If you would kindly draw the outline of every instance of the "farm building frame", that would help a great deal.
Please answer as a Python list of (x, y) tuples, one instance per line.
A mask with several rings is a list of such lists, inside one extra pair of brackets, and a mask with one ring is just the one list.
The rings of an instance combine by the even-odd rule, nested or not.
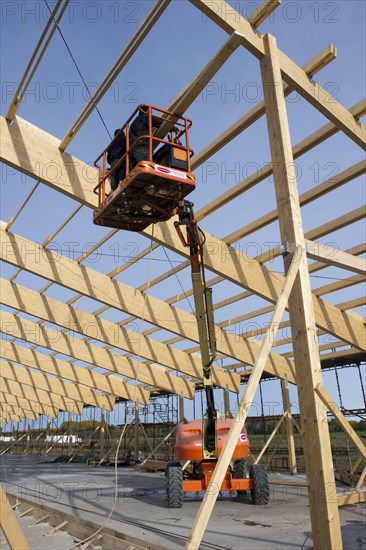
[[(365, 243), (353, 242), (345, 252), (322, 245), (316, 240), (364, 218), (364, 205), (304, 234), (300, 208), (330, 193), (365, 173), (366, 164), (363, 160), (299, 196), (293, 161), (340, 131), (365, 151), (365, 127), (358, 121), (366, 112), (365, 99), (348, 109), (334, 99), (329, 103), (327, 90), (313, 80), (316, 74), (337, 56), (331, 44), (301, 68), (278, 48), (275, 37), (269, 34), (263, 35), (256, 29), (279, 5), (281, 0), (265, 0), (247, 21), (222, 0), (190, 0), (193, 5), (229, 35), (226, 42), (186, 87), (166, 107), (183, 115), (218, 71), (238, 48), (245, 48), (260, 64), (264, 98), (191, 159), (194, 170), (262, 117), (266, 117), (272, 162), (212, 200), (195, 214), (200, 222), (273, 174), (277, 202), (271, 212), (221, 239), (205, 232), (211, 247), (224, 253), (206, 255), (205, 264), (213, 276), (210, 286), (226, 280), (236, 285), (239, 293), (214, 306), (220, 308), (255, 294), (267, 301), (266, 312), (274, 312), (262, 342), (254, 341), (250, 332), (234, 336), (226, 327), (234, 323), (232, 319), (216, 324), (217, 347), (220, 357), (232, 359), (232, 365), (213, 367), (214, 386), (238, 393), (242, 381), (247, 384), (237, 412), (237, 419), (212, 481), (220, 484), (232, 453), (234, 443), (263, 373), (281, 379), (291, 464), (295, 463), (287, 383), (297, 384), (299, 400), (314, 548), (342, 548), (337, 501), (327, 498), (329, 487), (335, 484), (326, 408), (331, 411), (353, 442), (364, 462), (366, 452), (363, 444), (322, 384), (322, 360), (344, 363), (365, 361), (366, 345), (364, 318), (352, 310), (365, 304), (361, 283), (366, 279)], [(9, 337), (1, 346), (1, 390), (4, 404), (0, 411), (1, 422), (40, 415), (55, 416), (60, 410), (78, 413), (85, 404), (111, 411), (117, 398), (147, 405), (151, 394), (172, 393), (191, 400), (202, 381), (199, 345), (183, 350), (173, 346), (179, 341), (199, 342), (194, 315), (176, 306), (182, 294), (162, 300), (149, 295), (150, 288), (176, 274), (177, 267), (135, 289), (115, 278), (160, 245), (185, 258), (178, 270), (188, 267), (188, 252), (182, 246), (171, 220), (143, 230), (147, 246), (132, 259), (106, 275), (83, 264), (92, 249), (73, 261), (47, 246), (82, 208), (96, 207), (97, 170), (67, 152), (67, 148), (151, 29), (169, 5), (169, 0), (158, 0), (61, 141), (15, 114), (68, 3), (58, 0), (5, 117), (1, 118), (0, 161), (34, 179), (35, 186), (19, 210), (1, 225), (1, 260), (18, 268), (10, 279), (1, 278), (1, 331)], [(45, 185), (75, 200), (75, 212), (41, 244), (12, 232), (12, 226), (38, 185)], [(285, 98), (294, 90), (330, 121), (296, 145), (291, 144)], [(234, 246), (236, 242), (277, 220), (279, 224), (282, 244), (271, 253), (283, 257), (285, 276), (267, 267), (269, 253), (251, 259)], [(210, 492), (202, 504), (186, 548), (198, 548), (218, 493)], [(344, 279), (312, 292), (309, 274), (330, 265), (344, 269)], [(292, 351), (284, 354), (274, 352), (276, 330), (287, 323), (297, 327), (297, 336), (292, 343)], [(321, 297), (334, 290), (357, 285), (360, 290), (359, 297), (336, 306)], [(43, 278), (48, 282), (38, 292), (17, 283), (16, 278), (23, 270)], [(101, 315), (110, 307), (129, 315), (119, 323), (118, 341), (112, 338), (114, 324)], [(45, 294), (53, 283), (74, 291), (74, 297), (64, 303)], [(137, 340), (127, 326), (131, 320), (142, 317), (155, 327), (140, 334)], [(73, 304), (84, 295), (100, 303), (98, 310), (87, 313)], [(87, 326), (96, 326), (103, 346), (93, 344)], [(317, 334), (332, 334), (332, 344), (318, 346)], [(166, 341), (154, 340), (153, 334), (162, 328), (172, 334)], [(256, 309), (236, 319), (255, 318), (264, 312)], [(356, 498), (366, 500), (360, 483), (355, 492)], [(52, 350), (46, 361), (38, 346)], [(58, 178), (51, 177), (50, 165), (57, 166)], [(113, 229), (103, 237), (103, 244), (117, 232)], [(285, 308), (289, 313), (289, 321), (280, 322)], [(78, 360), (89, 364), (88, 369), (74, 364)], [(84, 338), (71, 338), (70, 329)], [(23, 317), (22, 313), (35, 317), (35, 322)], [(70, 356), (70, 361), (56, 357), (60, 354)], [(124, 351), (124, 355), (112, 352), (113, 347)], [(50, 326), (61, 327), (57, 334)], [(18, 340), (31, 344), (24, 347)]]

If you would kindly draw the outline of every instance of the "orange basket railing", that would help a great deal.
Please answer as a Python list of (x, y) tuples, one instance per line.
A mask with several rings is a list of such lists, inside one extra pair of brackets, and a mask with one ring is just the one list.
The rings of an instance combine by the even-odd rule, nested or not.
[[(160, 144), (165, 144), (181, 150), (186, 154), (187, 164), (187, 172), (190, 172), (191, 168), (190, 160), (193, 155), (193, 151), (190, 147), (189, 140), (189, 130), (192, 124), (191, 120), (178, 114), (147, 104), (140, 104), (121, 128), (119, 132), (94, 162), (94, 166), (98, 169), (98, 183), (93, 192), (98, 195), (98, 206), (104, 204), (108, 195), (106, 191), (106, 182), (114, 171), (123, 166), (125, 169), (125, 177), (127, 177), (133, 168), (132, 155), (134, 150), (144, 141), (148, 140), (148, 157), (144, 160), (154, 162), (154, 152)], [(126, 139), (126, 153), (112, 166), (107, 168), (107, 155), (108, 151), (113, 144), (120, 136), (123, 131)], [(148, 133), (140, 136), (130, 145), (130, 126), (140, 112), (147, 115), (148, 119)], [(160, 128), (155, 129), (153, 125), (153, 117), (161, 120)]]

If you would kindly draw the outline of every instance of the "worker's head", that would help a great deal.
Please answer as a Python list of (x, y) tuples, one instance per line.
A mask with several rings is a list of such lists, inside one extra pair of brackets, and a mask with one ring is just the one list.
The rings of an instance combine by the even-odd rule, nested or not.
[(116, 129), (114, 132), (114, 137), (118, 136), (117, 135), (121, 130), (122, 129)]

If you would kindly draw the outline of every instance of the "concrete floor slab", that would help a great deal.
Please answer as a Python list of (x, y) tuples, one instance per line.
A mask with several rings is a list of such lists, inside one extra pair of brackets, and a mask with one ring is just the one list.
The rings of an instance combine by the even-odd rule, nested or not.
[[(271, 485), (270, 503), (266, 506), (253, 506), (249, 496), (231, 499), (226, 494), (219, 497), (200, 548), (248, 550), (300, 549), (305, 550), (312, 548), (311, 530), (306, 487)], [(87, 466), (83, 464), (66, 464), (42, 463), (39, 457), (4, 455), (0, 461), (0, 476), (6, 491), (59, 509), (85, 519), (101, 524), (105, 522), (114, 501), (114, 469)], [(186, 498), (182, 509), (168, 509), (164, 487), (164, 474), (143, 472), (130, 468), (118, 468), (118, 489), (116, 505), (111, 518), (107, 522), (108, 526), (121, 532), (143, 539), (151, 544), (163, 546), (170, 550), (183, 548), (202, 501), (194, 496)], [(341, 507), (340, 511), (344, 550), (366, 549), (365, 508), (364, 503), (356, 506)], [(305, 482), (304, 476), (287, 476), (271, 472), (270, 479)]]

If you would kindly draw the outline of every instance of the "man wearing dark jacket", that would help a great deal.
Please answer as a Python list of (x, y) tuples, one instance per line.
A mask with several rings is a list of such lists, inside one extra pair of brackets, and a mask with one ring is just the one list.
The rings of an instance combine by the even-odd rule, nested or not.
[[(140, 136), (149, 135), (149, 120), (147, 112), (141, 107), (138, 116), (135, 118), (130, 127), (130, 148)], [(140, 161), (149, 159), (149, 138), (145, 139), (140, 139), (134, 147), (132, 148), (130, 156), (130, 161), (132, 161), (132, 168)], [(164, 121), (160, 118), (153, 115), (152, 118), (152, 128), (159, 128)]]
[[(119, 161), (126, 151), (126, 138), (123, 131), (116, 129), (114, 133), (114, 139), (111, 144), (107, 152), (107, 161), (110, 165), (112, 167)], [(125, 178), (126, 164), (124, 159), (118, 167), (111, 173), (110, 178), (110, 182), (112, 191), (118, 188), (119, 182)]]

